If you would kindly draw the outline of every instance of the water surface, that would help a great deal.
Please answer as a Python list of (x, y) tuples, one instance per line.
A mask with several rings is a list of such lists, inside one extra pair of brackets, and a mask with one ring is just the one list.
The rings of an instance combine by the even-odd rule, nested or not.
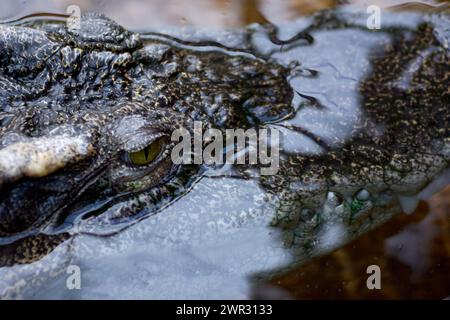
[[(112, 236), (79, 235), (59, 247), (41, 262), (51, 261), (50, 272), (74, 263), (83, 270), (83, 290), (66, 290), (66, 274), (61, 274), (26, 292), (27, 298), (179, 298), (208, 299), (265, 297), (322, 298), (443, 298), (450, 295), (449, 261), (450, 253), (448, 188), (421, 204), (413, 215), (402, 215), (346, 246), (268, 281), (255, 285), (248, 279), (258, 273), (285, 267), (294, 261), (293, 253), (284, 247), (281, 233), (268, 226), (274, 209), (264, 201), (265, 191), (253, 180), (211, 177), (206, 174), (189, 193), (162, 211)], [(268, 56), (285, 65), (301, 60), (302, 68), (321, 74), (317, 78), (305, 76), (293, 77), (289, 83), (299, 93), (294, 100), (294, 105), (306, 105), (314, 100), (324, 108), (299, 108), (295, 118), (272, 125), (284, 131), (283, 146), (284, 151), (312, 155), (327, 152), (307, 135), (286, 130), (285, 126), (299, 126), (330, 144), (338, 136), (345, 140), (350, 133), (349, 128), (365, 118), (355, 91), (360, 80), (370, 72), (370, 56), (375, 48), (393, 41), (387, 33), (369, 33), (365, 30), (335, 30), (313, 33), (315, 44), (281, 48), (270, 40), (264, 29), (254, 24), (253, 51), (260, 55)], [(245, 35), (233, 29), (255, 23), (275, 23), (279, 29), (279, 39), (287, 39), (310, 23), (309, 13), (335, 6), (335, 1), (127, 1), (126, 6), (120, 1), (5, 1), (0, 19), (8, 21), (42, 12), (63, 14), (68, 4), (78, 4), (82, 9), (102, 12), (130, 29), (149, 34), (155, 31), (189, 40), (213, 39), (230, 48), (241, 48)], [(420, 12), (442, 5), (434, 1), (423, 1), (419, 4), (380, 1), (380, 5), (413, 10), (404, 21), (394, 21), (398, 25), (416, 25), (420, 19)], [(379, 292), (368, 291), (365, 285), (366, 274), (364, 267), (371, 264), (382, 265), (385, 288)], [(35, 268), (32, 264), (16, 268), (24, 279), (32, 279)], [(77, 232), (92, 231), (91, 227), (98, 222), (94, 219)], [(2, 269), (0, 275), (5, 279), (11, 270)], [(365, 7), (364, 1), (354, 1), (353, 5)]]

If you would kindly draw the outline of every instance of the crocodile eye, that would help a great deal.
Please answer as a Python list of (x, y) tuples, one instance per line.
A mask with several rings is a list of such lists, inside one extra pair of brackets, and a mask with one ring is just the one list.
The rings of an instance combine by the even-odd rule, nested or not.
[(137, 166), (142, 166), (147, 165), (155, 160), (161, 152), (163, 145), (162, 139), (159, 139), (154, 142), (145, 148), (138, 151), (134, 152), (125, 153), (124, 160), (129, 164)]

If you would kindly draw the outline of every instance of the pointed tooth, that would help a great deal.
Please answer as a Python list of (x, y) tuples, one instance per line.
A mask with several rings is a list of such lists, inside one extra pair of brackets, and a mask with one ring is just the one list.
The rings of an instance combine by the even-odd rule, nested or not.
[(398, 198), (403, 211), (408, 214), (409, 214), (413, 213), (416, 208), (417, 208), (419, 201), (418, 197), (414, 196), (411, 196), (397, 195)]

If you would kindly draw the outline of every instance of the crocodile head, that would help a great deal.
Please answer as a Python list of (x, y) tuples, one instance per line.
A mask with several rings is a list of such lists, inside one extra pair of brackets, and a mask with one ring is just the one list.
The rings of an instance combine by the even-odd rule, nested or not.
[[(19, 26), (0, 26), (0, 86), (2, 90), (0, 97), (0, 236), (27, 236), (61, 224), (68, 214), (82, 212), (84, 217), (103, 216), (107, 223), (125, 221), (139, 214), (156, 210), (179, 195), (196, 177), (199, 167), (174, 164), (170, 156), (176, 141), (172, 141), (171, 134), (175, 129), (193, 130), (195, 121), (202, 121), (205, 127), (219, 128), (284, 127), (311, 139), (324, 150), (313, 156), (304, 150), (292, 152), (282, 143), (280, 171), (276, 175), (260, 177), (259, 185), (274, 197), (272, 202), (277, 205), (274, 224), (294, 231), (302, 239), (317, 238), (318, 227), (337, 221), (349, 224), (353, 234), (359, 234), (389, 217), (388, 208), (400, 202), (424, 188), (434, 177), (448, 167), (448, 55), (447, 36), (433, 29), (447, 17), (437, 19), (436, 25), (425, 22), (412, 29), (400, 27), (380, 31), (395, 40), (395, 46), (385, 45), (371, 55), (372, 70), (358, 82), (358, 88), (350, 87), (350, 94), (359, 96), (360, 114), (340, 122), (351, 133), (345, 138), (333, 130), (328, 138), (301, 128), (308, 127), (309, 117), (300, 117), (292, 102), (300, 100), (300, 106), (340, 117), (350, 96), (344, 93), (336, 95), (337, 107), (331, 103), (324, 105), (292, 84), (290, 79), (300, 76), (304, 87), (321, 76), (319, 71), (299, 67), (298, 52), (290, 47), (287, 57), (273, 59), (258, 51), (258, 44), (244, 43), (249, 50), (228, 48), (214, 42), (196, 43), (159, 35), (142, 40), (142, 35), (128, 31), (100, 14), (83, 15), (78, 30), (55, 22), (40, 22)], [(357, 30), (361, 33), (370, 32), (347, 17), (326, 13), (317, 16), (313, 24), (292, 39), (306, 39), (311, 46), (312, 35), (332, 30)], [(262, 27), (269, 35), (273, 48), (265, 44), (276, 56), (278, 45), (290, 42), (277, 39), (270, 27)], [(251, 166), (239, 171), (245, 175), (252, 170)], [(338, 82), (329, 85), (336, 89), (342, 84)], [(274, 61), (284, 61), (288, 68)]]
[[(0, 26), (0, 241), (0, 266), (24, 264), (41, 259), (67, 238), (59, 231), (46, 233), (47, 227), (61, 224), (72, 213), (92, 218), (93, 224), (120, 222), (158, 208), (181, 193), (197, 175), (199, 167), (173, 164), (170, 154), (175, 142), (171, 138), (172, 131), (181, 127), (192, 131), (194, 121), (199, 120), (206, 126), (222, 129), (262, 126), (285, 129), (280, 148), (280, 168), (276, 175), (256, 177), (256, 182), (270, 201), (264, 202), (261, 226), (273, 225), (282, 230), (290, 248), (299, 249), (298, 261), (310, 258), (311, 249), (323, 240), (327, 227), (340, 224), (350, 236), (347, 240), (367, 231), (401, 210), (399, 204), (420, 191), (447, 168), (450, 159), (449, 92), (448, 15), (433, 16), (435, 23), (421, 19), (414, 25), (407, 19), (383, 16), (384, 29), (377, 31), (369, 30), (352, 15), (332, 11), (319, 14), (308, 22), (308, 27), (292, 39), (307, 39), (307, 45), (278, 40), (271, 25), (245, 29), (245, 50), (229, 48), (212, 41), (196, 43), (167, 36), (148, 37), (129, 32), (102, 16), (91, 14), (83, 16), (78, 30), (53, 22), (35, 22), (27, 26)], [(228, 238), (227, 228), (239, 228), (248, 221), (255, 221), (254, 212), (239, 207), (236, 213), (224, 206), (222, 191), (206, 185), (191, 198), (196, 215), (188, 204), (166, 221), (159, 214), (154, 225), (143, 226), (149, 236), (166, 227), (165, 231), (182, 243), (186, 232), (197, 240), (200, 234), (206, 239)], [(14, 278), (2, 277), (13, 290), (20, 289), (23, 278), (14, 268), (0, 268), (2, 272), (13, 272)], [(40, 270), (33, 265), (32, 284), (49, 270), (43, 260)], [(254, 167), (245, 166), (235, 170), (250, 180)], [(259, 264), (271, 248), (265, 248), (252, 263)], [(294, 23), (290, 26), (297, 31), (305, 25)], [(129, 234), (116, 241), (130, 241)], [(408, 212), (415, 206), (402, 205)], [(283, 67), (274, 61), (293, 67)]]
[(291, 110), (292, 90), (287, 83), (286, 76), (289, 70), (274, 63), (269, 63), (248, 54), (238, 52), (232, 56), (216, 51), (195, 53), (191, 50), (174, 46), (158, 40), (143, 42), (137, 34), (128, 31), (101, 15), (88, 14), (81, 17), (80, 29), (75, 29), (56, 23), (35, 24), (30, 26), (0, 26), (0, 85), (2, 92), (0, 99), (0, 234), (7, 235), (34, 230), (62, 220), (65, 213), (100, 199), (111, 202), (119, 197), (128, 203), (119, 215), (128, 216), (170, 197), (179, 186), (186, 185), (186, 179), (180, 183), (181, 169), (171, 161), (170, 153), (174, 144), (170, 134), (177, 128), (193, 128), (192, 121), (201, 120), (209, 127), (246, 126), (288, 114)]

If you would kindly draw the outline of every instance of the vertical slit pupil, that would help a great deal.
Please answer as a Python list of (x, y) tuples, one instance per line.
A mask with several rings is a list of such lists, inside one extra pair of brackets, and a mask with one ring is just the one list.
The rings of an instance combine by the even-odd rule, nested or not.
[(149, 155), (151, 146), (149, 146), (145, 148), (144, 151), (145, 159), (148, 160)]

